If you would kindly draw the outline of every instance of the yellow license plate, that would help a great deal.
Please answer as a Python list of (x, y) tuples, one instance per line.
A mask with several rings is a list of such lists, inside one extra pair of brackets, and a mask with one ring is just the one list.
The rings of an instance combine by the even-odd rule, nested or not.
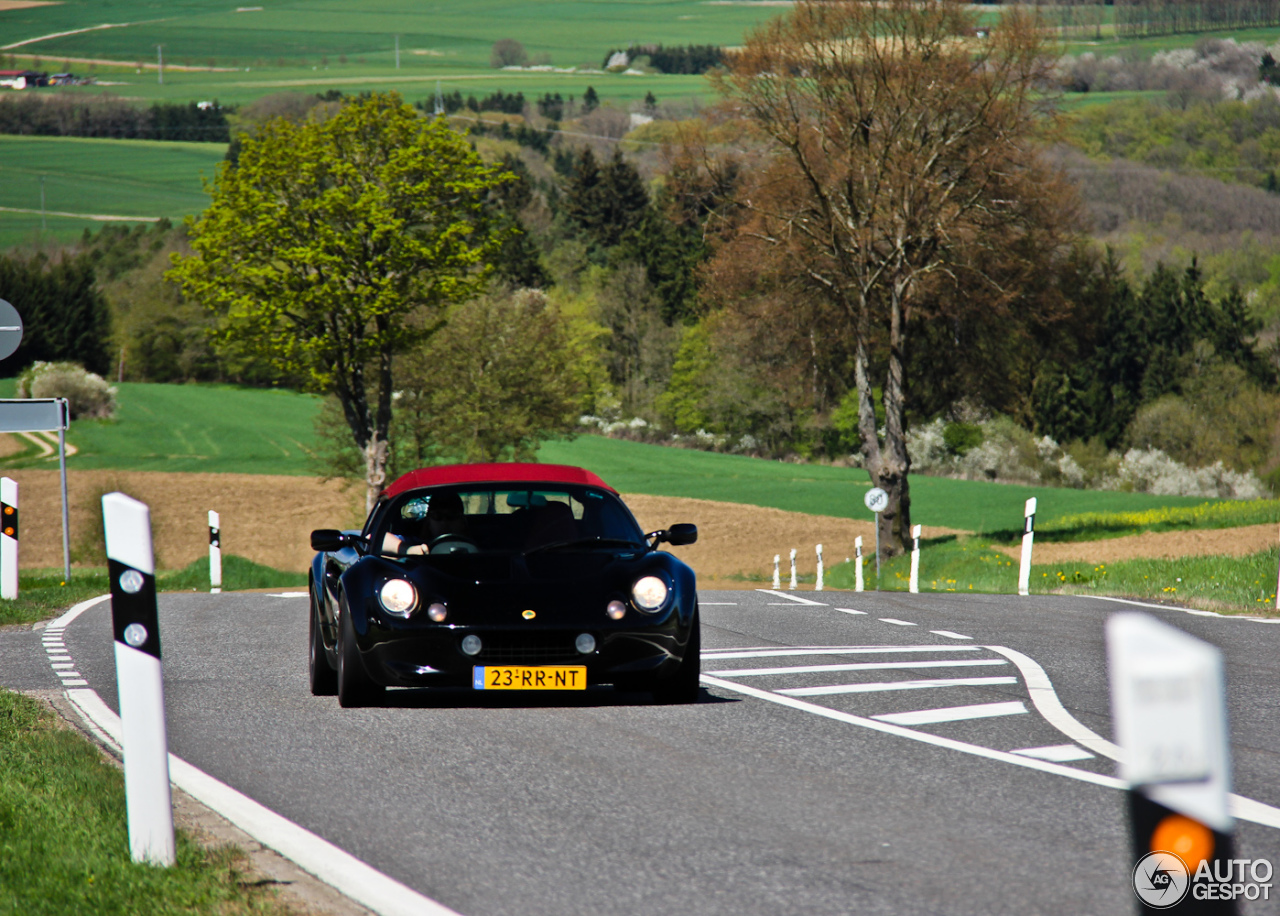
[(586, 666), (474, 666), (473, 671), (473, 688), (491, 690), (586, 690)]

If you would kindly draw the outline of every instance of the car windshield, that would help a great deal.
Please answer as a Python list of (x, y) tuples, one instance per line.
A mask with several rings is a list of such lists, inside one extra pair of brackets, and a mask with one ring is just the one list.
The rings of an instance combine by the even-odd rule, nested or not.
[(625, 505), (612, 492), (570, 485), (511, 484), (471, 485), (452, 487), (438, 487), (404, 493), (388, 506), (381, 532), (374, 532), (375, 543), (398, 540), (407, 545), (428, 545), (431, 553), (524, 552), (547, 549), (560, 545), (590, 549), (594, 546), (644, 545), (643, 533)]

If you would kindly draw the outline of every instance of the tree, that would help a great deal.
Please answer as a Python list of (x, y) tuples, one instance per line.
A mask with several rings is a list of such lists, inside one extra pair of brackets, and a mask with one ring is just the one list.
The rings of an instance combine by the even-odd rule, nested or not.
[[(884, 0), (830, 3), (801, 0), (792, 13), (749, 32), (745, 46), (713, 80), (730, 105), (753, 123), (770, 146), (757, 186), (743, 199), (751, 211), (738, 236), (771, 249), (790, 268), (795, 285), (826, 300), (841, 318), (836, 331), (850, 337), (862, 449), (872, 481), (890, 494), (890, 505), (880, 516), (882, 546), (889, 555), (903, 551), (910, 533), (909, 462), (905, 440), (908, 329), (922, 305), (946, 309), (946, 282), (967, 273), (981, 274), (983, 261), (1009, 251), (1037, 225), (1053, 225), (1053, 178), (1039, 164), (1030, 141), (1039, 129), (1034, 100), (1049, 63), (1043, 32), (1028, 12), (1006, 7), (991, 38), (974, 39), (976, 20), (961, 0)], [(880, 432), (874, 402), (880, 387), (885, 428)], [(885, 373), (878, 387), (871, 376), (877, 361)]]
[(583, 113), (588, 114), (600, 106), (600, 100), (597, 92), (592, 86), (588, 86), (583, 96)]
[(399, 429), (418, 458), (442, 455), (468, 461), (531, 460), (540, 442), (549, 437), (572, 435), (584, 410), (585, 378), (569, 345), (567, 324), (539, 290), (522, 289), (513, 293), (501, 290), (454, 307), (447, 323), (422, 352), (410, 358), (397, 408)]
[(97, 285), (96, 274), (90, 257), (61, 257), (55, 261), (38, 254), (27, 261), (15, 256), (0, 258), (0, 290), (23, 318), (24, 332), (20, 347), (6, 362), (14, 371), (35, 361), (72, 361), (80, 363), (91, 372), (105, 375), (110, 369), (110, 316), (107, 304)]
[(245, 141), (237, 167), (223, 163), (209, 189), (213, 201), (200, 217), (187, 220), (192, 254), (174, 256), (170, 277), (220, 316), (219, 340), (256, 352), (282, 370), (300, 374), (316, 389), (334, 393), (363, 460), (369, 507), (384, 484), (396, 357), (428, 338), (438, 328), (447, 308), (481, 290), (489, 269), (486, 261), (502, 240), (486, 218), (485, 198), (504, 179), (500, 170), (484, 165), (466, 141), (441, 120), (423, 121), (394, 93), (351, 101), (329, 119), (296, 124), (276, 119)]

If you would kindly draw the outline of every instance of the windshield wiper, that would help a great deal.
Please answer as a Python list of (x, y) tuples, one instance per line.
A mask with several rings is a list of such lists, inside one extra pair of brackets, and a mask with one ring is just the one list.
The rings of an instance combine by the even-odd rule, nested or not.
[(526, 556), (536, 553), (552, 550), (586, 546), (626, 546), (641, 549), (643, 546), (632, 540), (608, 537), (589, 537), (541, 545), (522, 552)]

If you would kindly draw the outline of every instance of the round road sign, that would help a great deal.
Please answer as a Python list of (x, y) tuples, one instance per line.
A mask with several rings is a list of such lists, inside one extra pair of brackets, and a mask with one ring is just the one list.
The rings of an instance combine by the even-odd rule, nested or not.
[(9, 357), (16, 351), (21, 341), (23, 333), (23, 326), (22, 321), (16, 309), (7, 301), (0, 299), (0, 360)]
[(889, 502), (889, 497), (886, 491), (877, 487), (873, 487), (865, 493), (864, 502), (868, 509), (878, 514), (888, 506)]

